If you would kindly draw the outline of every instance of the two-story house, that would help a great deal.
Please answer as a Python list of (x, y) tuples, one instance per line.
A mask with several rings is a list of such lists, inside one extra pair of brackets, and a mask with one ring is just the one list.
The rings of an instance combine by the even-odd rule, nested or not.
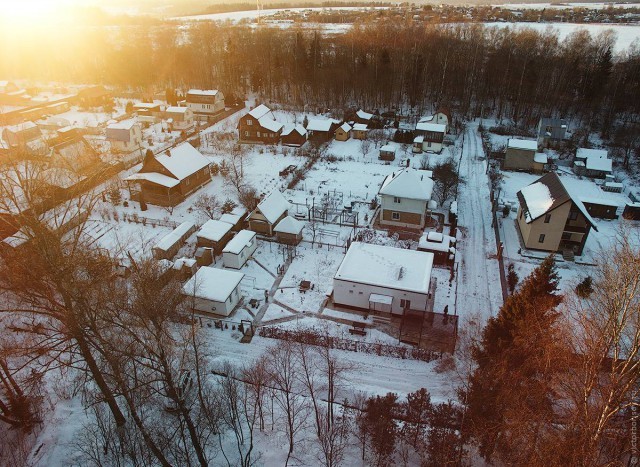
[(186, 99), (187, 107), (196, 115), (201, 115), (208, 116), (217, 114), (225, 110), (224, 94), (218, 90), (209, 90), (191, 89), (187, 92)]
[(404, 168), (398, 172), (394, 172), (385, 178), (378, 193), (381, 205), (379, 221), (381, 225), (422, 229), (425, 225), (428, 204), (432, 197), (434, 183), (431, 177), (431, 171), (419, 170), (411, 168)]
[(192, 111), (189, 107), (170, 106), (165, 111), (165, 116), (170, 125), (171, 131), (189, 131), (193, 129), (195, 125), (194, 115)]
[(539, 174), (543, 172), (545, 164), (547, 163), (547, 158), (546, 154), (537, 152), (538, 148), (537, 140), (528, 140), (509, 138), (507, 145), (503, 169), (508, 170), (525, 171)]
[(570, 251), (577, 255), (581, 255), (591, 228), (597, 229), (597, 225), (585, 207), (582, 201), (570, 193), (556, 173), (550, 172), (531, 184), (521, 189), (517, 194), (519, 205), (517, 222), (525, 248), (555, 252)]
[(542, 148), (557, 147), (562, 144), (565, 139), (568, 125), (566, 120), (559, 118), (541, 117), (538, 123), (537, 130), (537, 140), (538, 146)]
[(274, 144), (279, 141), (284, 125), (276, 120), (271, 110), (266, 105), (261, 104), (239, 119), (237, 126), (239, 137), (239, 142), (244, 143), (257, 143)]
[(416, 140), (414, 140), (414, 152), (418, 152), (415, 144), (420, 142), (423, 151), (438, 153), (442, 151), (445, 136), (447, 129), (445, 124), (425, 122), (417, 122), (415, 130)]
[(132, 152), (141, 148), (142, 138), (142, 131), (140, 125), (133, 119), (128, 119), (120, 122), (109, 124), (106, 129), (106, 139), (110, 143), (112, 152)]
[(139, 172), (124, 179), (129, 183), (129, 189), (132, 199), (162, 206), (174, 206), (181, 202), (189, 195), (212, 180), (209, 167), (209, 160), (186, 141), (156, 156), (149, 154), (144, 158), (143, 165)]

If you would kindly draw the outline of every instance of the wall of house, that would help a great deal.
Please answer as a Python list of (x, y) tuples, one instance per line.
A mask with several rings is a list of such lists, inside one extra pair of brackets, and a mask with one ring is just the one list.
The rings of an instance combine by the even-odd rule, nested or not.
[(282, 219), (287, 216), (288, 212), (289, 211), (285, 211), (274, 223), (275, 224), (270, 224), (264, 216), (257, 208), (254, 212), (252, 212), (248, 218), (249, 226), (249, 230), (266, 235), (273, 236), (273, 227)]
[(233, 232), (229, 231), (217, 242), (200, 236), (196, 236), (197, 241), (196, 244), (197, 247), (208, 247), (213, 249), (216, 254), (220, 254), (222, 250), (233, 236)]
[(288, 135), (282, 137), (282, 145), (302, 146), (307, 141), (306, 136), (300, 135), (298, 132), (294, 131)]
[[(414, 227), (418, 226), (423, 227), (425, 220), (425, 213), (428, 202), (404, 198), (400, 198), (400, 203), (394, 203), (394, 196), (384, 195), (380, 195), (381, 201), (381, 214), (380, 223), (386, 225)], [(393, 212), (398, 212), (400, 215), (400, 219), (396, 220), (393, 219)]]
[(402, 299), (411, 301), (410, 309), (430, 311), (433, 310), (425, 310), (428, 302), (428, 295), (414, 292), (403, 291), (391, 288), (363, 284), (346, 281), (338, 279), (334, 279), (333, 284), (333, 292), (334, 302), (337, 304), (369, 310), (369, 297), (372, 293), (377, 294), (392, 296), (391, 312), (395, 314), (402, 314), (403, 310), (400, 304)]
[(442, 151), (443, 145), (441, 142), (425, 141), (422, 144), (422, 150), (426, 152), (430, 152), (439, 153)]
[[(566, 202), (549, 213), (551, 217), (548, 223), (544, 223), (545, 217), (544, 215), (529, 224), (525, 223), (525, 217), (521, 209), (518, 210), (518, 222), (523, 239), (526, 248), (550, 251), (558, 251), (571, 206), (572, 202)], [(541, 233), (545, 235), (543, 243), (539, 241)]]
[(302, 234), (298, 235), (286, 233), (278, 232), (276, 235), (277, 241), (280, 243), (292, 245), (297, 245), (302, 239)]
[(240, 295), (239, 286), (237, 286), (225, 302), (220, 302), (198, 298), (192, 298), (188, 297), (188, 300), (193, 300), (193, 311), (209, 314), (228, 316), (233, 310), (240, 300)]
[(195, 113), (214, 114), (221, 112), (225, 109), (224, 100), (215, 99), (217, 100), (214, 102), (187, 102), (187, 105), (190, 110)]
[(367, 131), (359, 130), (352, 130), (352, 136), (354, 139), (363, 140), (367, 138)]
[(528, 171), (534, 169), (534, 162), (533, 162), (535, 151), (511, 148), (507, 148), (505, 156), (504, 167), (505, 169), (516, 170), (524, 170)]
[(116, 152), (132, 152), (140, 148), (141, 140), (123, 141), (111, 140), (110, 143), (111, 151)]
[(339, 141), (347, 141), (350, 137), (349, 132), (346, 132), (340, 128), (335, 132), (335, 139)]

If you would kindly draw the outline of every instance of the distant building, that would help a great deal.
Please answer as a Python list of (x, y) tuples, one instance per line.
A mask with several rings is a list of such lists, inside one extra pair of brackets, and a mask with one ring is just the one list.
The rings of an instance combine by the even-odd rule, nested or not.
[(233, 225), (219, 220), (207, 220), (202, 226), (196, 235), (198, 247), (208, 247), (213, 249), (215, 254), (220, 254), (227, 243), (233, 236), (232, 229)]
[(196, 115), (203, 115), (208, 116), (217, 114), (225, 110), (225, 103), (223, 93), (217, 90), (210, 90), (190, 89), (187, 93), (186, 98), (186, 102), (189, 109)]
[(421, 229), (425, 226), (427, 209), (431, 200), (434, 183), (431, 177), (432, 173), (428, 171), (405, 168), (386, 177), (382, 184), (378, 194), (380, 198), (380, 224), (395, 227), (405, 227)]
[(284, 126), (282, 123), (276, 121), (271, 110), (266, 105), (261, 104), (240, 118), (237, 126), (240, 143), (257, 143), (274, 144), (278, 142)]
[(34, 123), (29, 121), (15, 125), (5, 127), (2, 133), (2, 138), (8, 147), (15, 152), (22, 153), (25, 155), (44, 155), (47, 151), (47, 146), (44, 140), (43, 135), (39, 127)]
[[(438, 153), (442, 151), (445, 135), (447, 130), (446, 125), (442, 124), (426, 122), (418, 122), (414, 132), (419, 142), (421, 136), (422, 150), (424, 151)], [(415, 149), (416, 140), (414, 140), (414, 153)]]
[(108, 103), (112, 100), (112, 94), (103, 86), (100, 85), (96, 86), (92, 86), (79, 90), (76, 98), (80, 105), (84, 107), (97, 107), (102, 106)]
[(432, 253), (357, 242), (352, 242), (334, 277), (333, 284), (333, 299), (335, 304), (353, 308), (402, 315), (405, 311), (412, 310), (427, 312), (433, 311), (433, 300), (432, 269), (434, 257)]
[(360, 110), (356, 111), (355, 116), (355, 123), (363, 124), (365, 125), (369, 125), (373, 120), (375, 116), (372, 114), (364, 111), (360, 109)]
[(186, 141), (156, 156), (150, 154), (144, 158), (143, 165), (139, 172), (124, 179), (128, 182), (132, 199), (162, 206), (174, 206), (180, 203), (189, 195), (211, 181), (211, 176), (209, 166), (209, 160)]
[(109, 124), (106, 129), (106, 138), (110, 144), (112, 152), (119, 153), (124, 152), (128, 153), (141, 149), (142, 139), (142, 130), (139, 124), (133, 119), (128, 119), (120, 122)]
[(283, 145), (295, 147), (300, 147), (307, 142), (307, 130), (301, 125), (294, 125), (290, 124), (284, 126), (281, 134), (281, 142)]
[(396, 144), (388, 143), (380, 148), (379, 153), (379, 160), (390, 161), (396, 160), (395, 159), (397, 148)]
[(421, 117), (418, 123), (423, 123), (438, 124), (445, 125), (445, 133), (448, 133), (451, 123), (451, 114), (449, 110), (443, 107), (437, 109), (435, 113), (432, 115)]
[(565, 119), (544, 117), (539, 119), (537, 130), (537, 142), (539, 147), (544, 148), (553, 148), (557, 147), (565, 140), (567, 128), (567, 122)]
[(541, 174), (547, 161), (547, 156), (543, 153), (538, 153), (538, 145), (536, 140), (527, 140), (511, 138), (508, 140), (503, 169), (508, 170), (524, 171)]
[(355, 123), (352, 128), (351, 133), (351, 134), (354, 139), (363, 140), (367, 138), (369, 129), (367, 125), (368, 124), (359, 123)]
[(517, 222), (525, 248), (554, 252), (569, 250), (577, 255), (581, 255), (591, 228), (597, 229), (597, 225), (580, 199), (569, 192), (556, 173), (550, 172), (531, 184), (525, 187), (516, 194), (520, 205), (518, 211)]
[(608, 158), (608, 152), (605, 150), (597, 149), (577, 148), (576, 155), (574, 162), (574, 171), (579, 175), (596, 178), (606, 178), (607, 176), (612, 174), (612, 160)]
[(308, 140), (313, 142), (320, 143), (328, 142), (333, 138), (335, 131), (339, 126), (340, 122), (332, 119), (310, 119), (307, 124)]
[(165, 111), (165, 116), (170, 125), (171, 131), (192, 131), (195, 125), (194, 115), (190, 108), (186, 107), (182, 107), (170, 106)]
[(352, 129), (351, 125), (345, 122), (335, 130), (335, 139), (338, 141), (347, 141), (350, 137), (350, 133)]

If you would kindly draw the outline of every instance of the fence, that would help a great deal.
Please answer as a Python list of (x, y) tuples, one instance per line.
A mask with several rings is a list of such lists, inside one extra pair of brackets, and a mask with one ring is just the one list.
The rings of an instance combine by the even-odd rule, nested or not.
[(255, 332), (262, 337), (284, 340), (341, 350), (358, 352), (396, 358), (417, 360), (427, 362), (435, 360), (442, 357), (442, 352), (437, 352), (425, 349), (364, 342), (325, 335), (311, 330), (291, 330), (280, 328), (276, 326), (271, 326), (267, 327), (260, 327)]

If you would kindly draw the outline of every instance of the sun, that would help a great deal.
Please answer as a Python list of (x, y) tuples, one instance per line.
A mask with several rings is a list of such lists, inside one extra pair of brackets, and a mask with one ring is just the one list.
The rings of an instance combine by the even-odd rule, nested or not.
[(0, 18), (8, 24), (16, 25), (36, 25), (48, 22), (56, 19), (64, 7), (69, 6), (71, 0), (0, 0)]

